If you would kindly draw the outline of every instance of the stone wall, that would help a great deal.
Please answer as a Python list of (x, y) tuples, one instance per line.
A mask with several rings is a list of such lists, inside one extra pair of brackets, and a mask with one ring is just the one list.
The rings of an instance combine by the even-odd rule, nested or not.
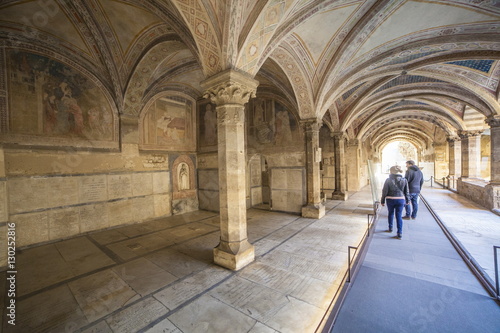
[(488, 183), (484, 181), (480, 180), (475, 180), (467, 179), (469, 180), (459, 179), (457, 183), (457, 192), (461, 195), (474, 202), (480, 205), (489, 209), (493, 209), (493, 203), (491, 187), (487, 187)]
[(198, 185), (198, 192), (199, 208), (205, 210), (218, 212), (220, 210), (219, 201), (219, 183), (218, 168), (217, 153), (210, 153), (206, 154), (198, 154), (198, 167), (197, 171)]

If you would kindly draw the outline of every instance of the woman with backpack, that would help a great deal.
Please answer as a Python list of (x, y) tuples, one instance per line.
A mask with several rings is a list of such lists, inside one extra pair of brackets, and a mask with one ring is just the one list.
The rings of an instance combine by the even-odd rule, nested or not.
[(384, 206), (387, 202), (388, 214), (388, 221), (389, 227), (388, 232), (392, 232), (393, 226), (394, 215), (396, 216), (397, 230), (397, 236), (400, 240), (402, 237), (402, 226), (403, 228), (402, 214), (404, 207), (409, 203), (410, 197), (408, 183), (406, 179), (402, 175), (402, 171), (401, 167), (396, 165), (390, 168), (390, 174), (385, 182), (382, 190), (381, 205)]

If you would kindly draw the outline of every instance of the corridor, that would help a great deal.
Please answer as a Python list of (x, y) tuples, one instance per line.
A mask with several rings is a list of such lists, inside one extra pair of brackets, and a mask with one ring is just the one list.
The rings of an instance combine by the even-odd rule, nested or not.
[[(383, 208), (363, 262), (346, 298), (331, 332), (471, 332), (492, 333), (500, 331), (500, 303), (494, 301), (470, 270), (445, 235), (425, 205), (421, 202), (417, 220), (404, 220), (403, 237), (400, 241), (387, 231), (387, 209)], [(422, 194), (452, 234), (471, 255), (491, 281), (495, 281), (492, 245), (500, 245), (500, 217), (466, 199), (446, 190), (435, 187), (424, 187)]]

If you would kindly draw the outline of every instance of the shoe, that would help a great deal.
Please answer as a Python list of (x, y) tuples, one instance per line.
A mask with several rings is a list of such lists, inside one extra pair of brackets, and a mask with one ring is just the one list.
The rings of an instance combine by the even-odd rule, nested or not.
[(405, 216), (401, 218), (405, 220), (409, 220), (412, 218), (409, 216)]
[(393, 230), (392, 229), (388, 229), (388, 230), (385, 231), (391, 233), (392, 233)]
[(402, 238), (402, 234), (398, 233), (397, 236), (398, 239), (401, 239)]
[(411, 217), (412, 220), (415, 220), (417, 218), (415, 217)]

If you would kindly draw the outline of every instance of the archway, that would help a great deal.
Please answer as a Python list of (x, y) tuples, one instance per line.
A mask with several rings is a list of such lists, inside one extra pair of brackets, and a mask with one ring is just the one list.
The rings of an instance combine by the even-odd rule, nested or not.
[(389, 169), (391, 166), (398, 165), (402, 167), (403, 171), (405, 170), (405, 162), (409, 160), (413, 160), (418, 166), (418, 153), (417, 149), (413, 144), (406, 141), (394, 141), (387, 144), (382, 150), (382, 173), (389, 173)]

